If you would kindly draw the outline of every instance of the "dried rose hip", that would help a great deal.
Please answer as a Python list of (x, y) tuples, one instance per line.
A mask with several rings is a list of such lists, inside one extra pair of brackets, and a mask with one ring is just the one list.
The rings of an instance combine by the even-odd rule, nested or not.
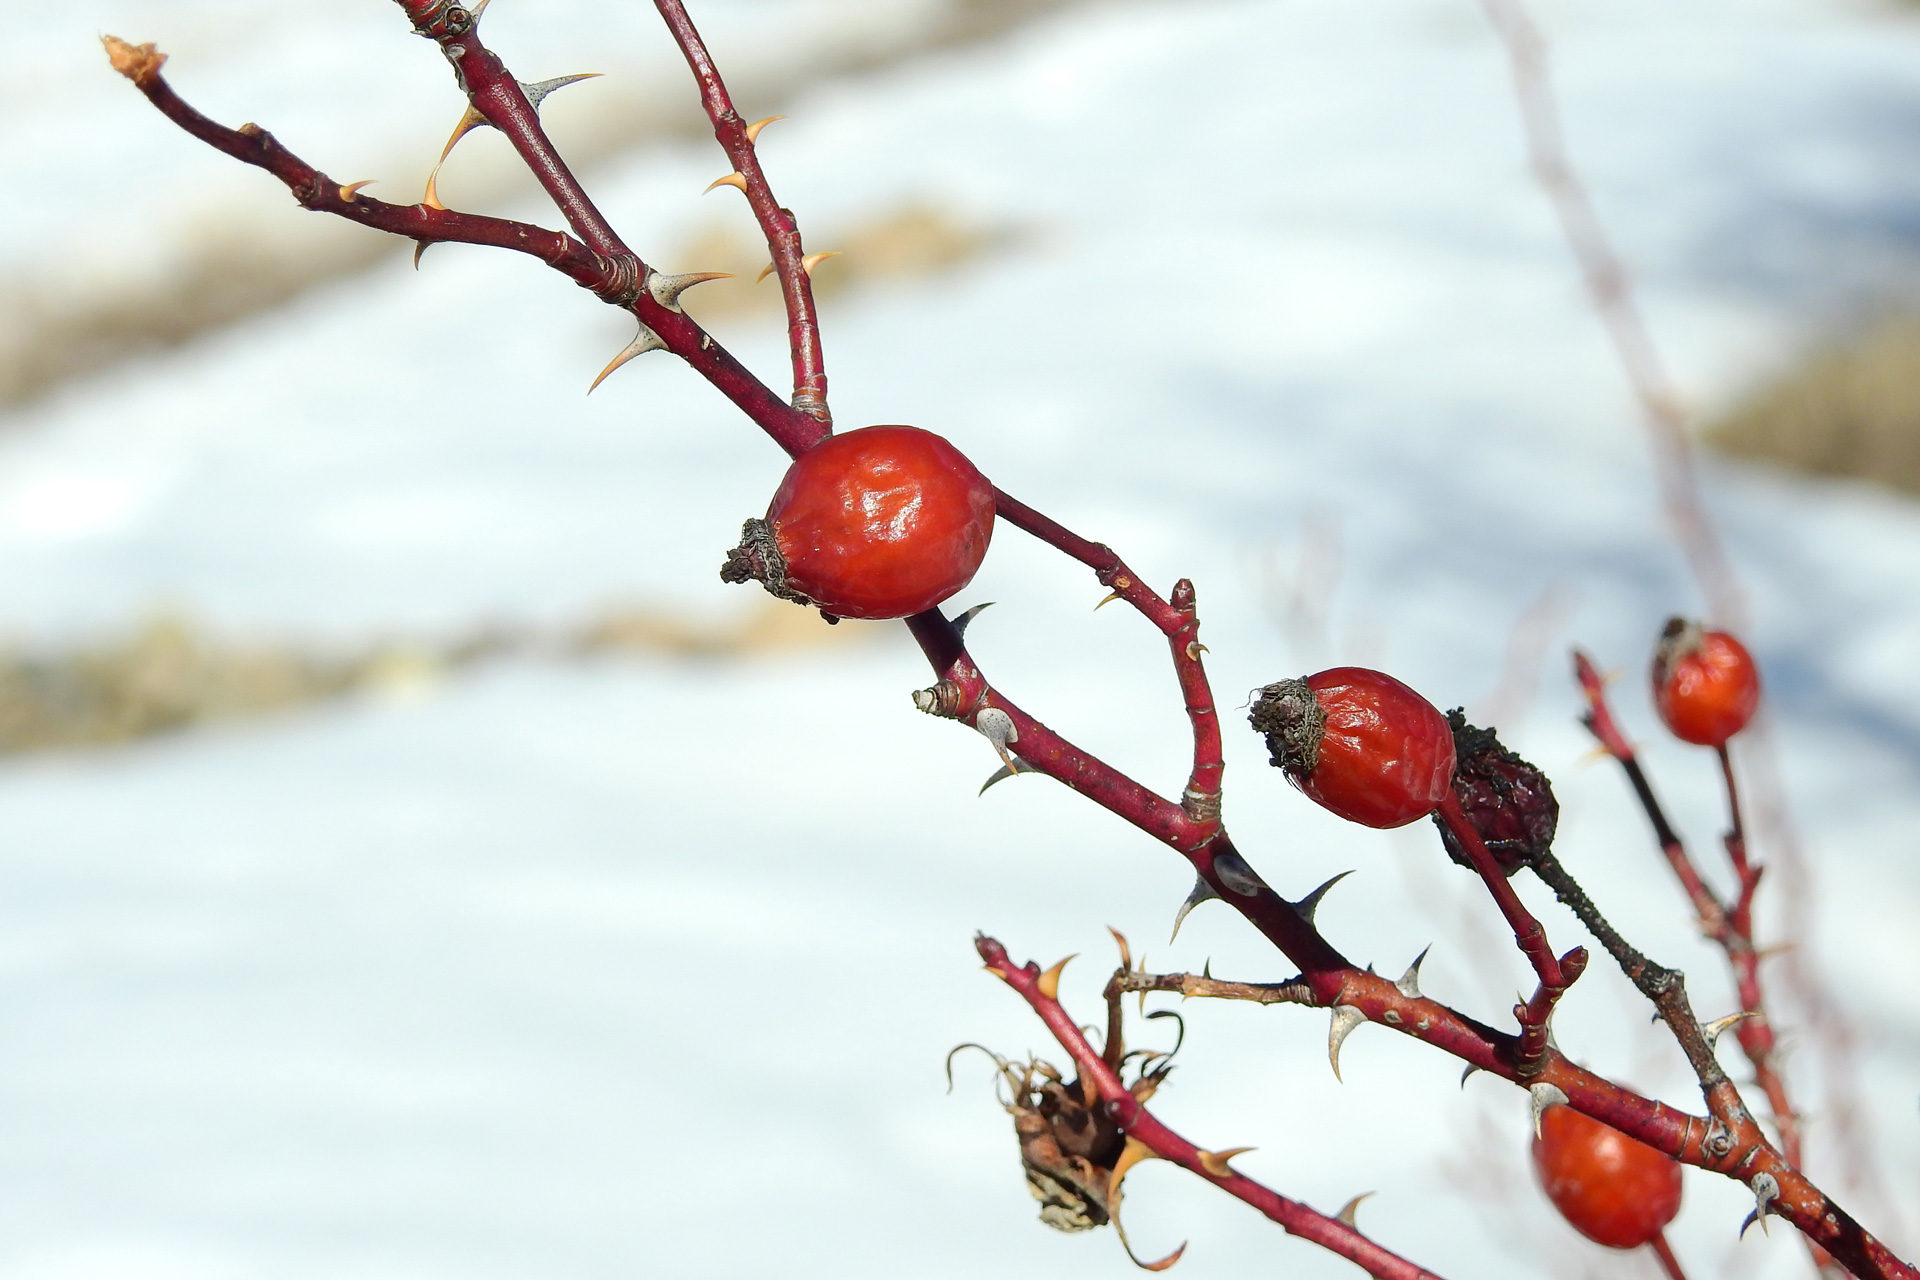
[(1582, 1234), (1600, 1244), (1624, 1250), (1651, 1243), (1678, 1213), (1681, 1197), (1681, 1166), (1669, 1157), (1566, 1105), (1550, 1106), (1540, 1117), (1540, 1128), (1532, 1146), (1533, 1163), (1542, 1188), (1564, 1217)]
[(1699, 622), (1675, 617), (1668, 621), (1657, 643), (1651, 672), (1655, 703), (1662, 720), (1677, 737), (1694, 744), (1719, 748), (1748, 723), (1761, 696), (1757, 667), (1743, 644), (1726, 632), (1704, 629)]
[[(1558, 806), (1549, 781), (1539, 769), (1504, 747), (1493, 730), (1468, 725), (1461, 710), (1446, 713), (1454, 744), (1456, 766), (1451, 785), (1463, 813), (1503, 871), (1510, 876), (1535, 857), (1550, 850), (1557, 826)], [(1450, 828), (1435, 818), (1450, 858), (1464, 867), (1474, 866)]]
[(871, 426), (826, 438), (792, 462), (763, 520), (748, 520), (720, 575), (728, 582), (759, 580), (775, 595), (819, 608), (831, 618), (888, 619), (908, 616), (934, 607), (964, 587), (980, 567), (992, 536), (996, 491), (967, 458), (941, 436), (909, 425)]
[(1419, 694), (1389, 675), (1364, 668), (1344, 667), (1264, 686), (1249, 716), (1253, 729), (1265, 735), (1272, 759), (1305, 794), (1342, 818), (1376, 828), (1399, 827), (1432, 813), (1446, 794), (1455, 764), (1453, 737), (1446, 718)]

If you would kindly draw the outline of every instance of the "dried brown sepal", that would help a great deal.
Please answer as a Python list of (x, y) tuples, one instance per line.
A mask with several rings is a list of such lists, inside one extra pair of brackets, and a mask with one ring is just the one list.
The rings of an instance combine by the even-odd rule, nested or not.
[(167, 55), (160, 53), (152, 42), (135, 46), (115, 36), (103, 35), (100, 39), (110, 58), (113, 69), (144, 89), (158, 76), (167, 59)]
[(1249, 721), (1254, 730), (1265, 737), (1273, 765), (1297, 775), (1310, 774), (1318, 763), (1319, 749), (1325, 732), (1326, 714), (1304, 678), (1294, 678), (1263, 686), (1249, 714)]
[[(1503, 872), (1509, 877), (1551, 848), (1557, 825), (1558, 805), (1545, 773), (1504, 747), (1493, 730), (1468, 725), (1460, 708), (1447, 713), (1455, 745), (1456, 769), (1451, 787), (1461, 809)], [(1436, 815), (1434, 820), (1450, 857), (1458, 864), (1472, 868), (1471, 861), (1445, 823)]]
[(779, 548), (771, 525), (766, 519), (754, 518), (743, 522), (740, 544), (730, 551), (720, 571), (721, 581), (729, 583), (760, 582), (771, 595), (805, 606), (815, 605), (812, 599), (789, 584), (787, 578), (787, 563)]

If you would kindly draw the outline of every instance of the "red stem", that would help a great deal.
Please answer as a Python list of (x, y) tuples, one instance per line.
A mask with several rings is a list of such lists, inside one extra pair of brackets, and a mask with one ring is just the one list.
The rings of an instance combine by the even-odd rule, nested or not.
[(1347, 1223), (1286, 1198), (1236, 1171), (1161, 1123), (1129, 1092), (1115, 1070), (1095, 1051), (1057, 998), (1042, 989), (1042, 970), (1033, 962), (1016, 967), (1000, 943), (981, 934), (975, 944), (987, 968), (1025, 998), (1076, 1063), (1081, 1079), (1095, 1081), (1107, 1117), (1131, 1140), (1139, 1142), (1160, 1158), (1182, 1166), (1250, 1205), (1291, 1234), (1307, 1239), (1355, 1263), (1378, 1280), (1440, 1280), (1436, 1275), (1376, 1244)]
[(1649, 1244), (1659, 1261), (1669, 1280), (1688, 1280), (1663, 1232), (1657, 1232)]
[(757, 157), (757, 151), (700, 36), (680, 0), (654, 0), (694, 74), (717, 139), (745, 184), (745, 195), (764, 235), (781, 285), (787, 317), (794, 385), (793, 406), (817, 420), (828, 432), (831, 422), (819, 325), (797, 219), (776, 200)]

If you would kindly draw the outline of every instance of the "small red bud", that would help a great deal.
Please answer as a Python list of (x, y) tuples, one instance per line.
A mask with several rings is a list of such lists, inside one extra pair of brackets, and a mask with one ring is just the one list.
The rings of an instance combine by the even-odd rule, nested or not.
[(1391, 676), (1365, 668), (1345, 667), (1264, 686), (1249, 718), (1254, 730), (1265, 735), (1273, 762), (1310, 798), (1345, 819), (1376, 828), (1400, 827), (1431, 813), (1445, 796), (1454, 768), (1454, 742), (1447, 720), (1424, 697)]
[(1699, 745), (1721, 747), (1747, 724), (1757, 707), (1761, 691), (1757, 668), (1749, 652), (1734, 636), (1722, 631), (1706, 630), (1696, 621), (1674, 617), (1669, 620), (1657, 642), (1651, 672), (1654, 700), (1662, 721), (1679, 739)]

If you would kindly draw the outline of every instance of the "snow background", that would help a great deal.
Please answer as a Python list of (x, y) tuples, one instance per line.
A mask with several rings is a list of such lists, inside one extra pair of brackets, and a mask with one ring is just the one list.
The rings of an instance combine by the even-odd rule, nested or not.
[[(925, 666), (895, 627), (826, 650), (731, 663), (511, 661), (439, 685), (116, 750), (17, 759), (0, 766), (0, 1277), (106, 1278), (1126, 1274), (1116, 1242), (1038, 1227), (982, 1058), (962, 1056), (949, 1098), (940, 1059), (959, 1040), (1046, 1054), (1044, 1031), (972, 958), (975, 927), (1044, 962), (1084, 950), (1062, 990), (1092, 1021), (1112, 923), (1162, 967), (1272, 980), (1291, 972), (1219, 906), (1161, 942), (1188, 878), (1159, 847), (1041, 778), (973, 794), (995, 762), (984, 743), (909, 708)], [(1466, 0), (1141, 0), (1075, 9), (994, 43), (819, 86), (764, 138), (775, 189), (810, 227), (919, 199), (1040, 233), (953, 276), (875, 289), (826, 307), (826, 347), (840, 422), (911, 421), (951, 436), (1006, 489), (1117, 549), (1153, 583), (1195, 579), (1222, 703), (1269, 679), (1343, 661), (1388, 667), (1443, 705), (1485, 706), (1517, 633), (1545, 662), (1501, 697), (1503, 736), (1558, 780), (1564, 857), (1628, 935), (1687, 973), (1703, 1014), (1733, 1008), (1723, 964), (1698, 941), (1616, 773), (1589, 764), (1561, 654), (1575, 640), (1623, 671), (1620, 708), (1703, 861), (1721, 821), (1710, 758), (1655, 735), (1636, 672), (1662, 618), (1699, 605), (1662, 531), (1639, 420), (1525, 169), (1501, 52)], [(0, 622), (33, 637), (87, 636), (172, 603), (233, 632), (346, 637), (495, 618), (565, 619), (635, 595), (715, 618), (749, 607), (713, 567), (780, 475), (782, 457), (684, 369), (651, 359), (580, 395), (629, 331), (533, 263), (443, 246), (414, 274), (403, 259), (166, 357), (123, 367), (10, 416), (0, 437)], [(1810, 335), (1907, 290), (1919, 246), (1920, 22), (1900, 12), (1826, 0), (1564, 0), (1542, 6), (1572, 144), (1684, 388), (1707, 409), (1753, 384)], [(1708, 463), (1706, 489), (1750, 591), (1775, 740), (1817, 888), (1805, 946), (1859, 1037), (1852, 1063), (1878, 1135), (1882, 1183), (1842, 1198), (1899, 1250), (1920, 1249), (1920, 999), (1901, 987), (1919, 917), (1920, 511), (1907, 498)], [(20, 197), (0, 209), (7, 270), (73, 257), (97, 284), (152, 258), (199, 209), (297, 217), (272, 184), (178, 135), (101, 66), (97, 32), (161, 41), (175, 86), (217, 119), (256, 119), (339, 177), (436, 150), (460, 107), (437, 56), (385, 4), (99, 3), (0, 12), (1, 151)], [(1322, 1013), (1190, 1005), (1182, 1065), (1155, 1110), (1203, 1146), (1259, 1146), (1239, 1167), (1327, 1211), (1365, 1190), (1364, 1228), (1444, 1275), (1655, 1274), (1652, 1261), (1590, 1247), (1552, 1217), (1526, 1178), (1524, 1096), (1404, 1039), (1362, 1029), (1331, 1078)], [(1288, 891), (1356, 867), (1319, 917), (1337, 946), (1394, 973), (1431, 940), (1427, 992), (1495, 1021), (1526, 976), (1491, 909), (1424, 831), (1345, 830), (1278, 784), (1251, 734), (1230, 737), (1229, 819), (1252, 862)], [(988, 673), (1033, 713), (1164, 791), (1178, 787), (1185, 731), (1159, 641), (1076, 567), (1007, 529), (963, 603), (998, 601), (970, 635)], [(1170, 1168), (1129, 1179), (1129, 1233), (1147, 1254), (1192, 1239), (1182, 1275), (1353, 1273)], [(502, 0), (488, 36), (519, 73), (685, 74), (645, 6)], [(596, 196), (643, 254), (729, 216), (714, 147), (647, 145), (592, 178)], [(1597, 964), (1562, 1007), (1559, 1042), (1591, 1065), (1697, 1110), (1684, 1066), (1617, 975)], [(925, 7), (730, 0), (696, 7), (723, 67)], [(1805, 1274), (1790, 1230), (1733, 1243), (1742, 1189), (1692, 1172), (1674, 1244), (1696, 1276)], [(1842, 1189), (1812, 1048), (1789, 1061), (1821, 1180)], [(785, 374), (777, 323), (721, 331), (771, 381)], [(1529, 885), (1560, 947), (1575, 924)]]

